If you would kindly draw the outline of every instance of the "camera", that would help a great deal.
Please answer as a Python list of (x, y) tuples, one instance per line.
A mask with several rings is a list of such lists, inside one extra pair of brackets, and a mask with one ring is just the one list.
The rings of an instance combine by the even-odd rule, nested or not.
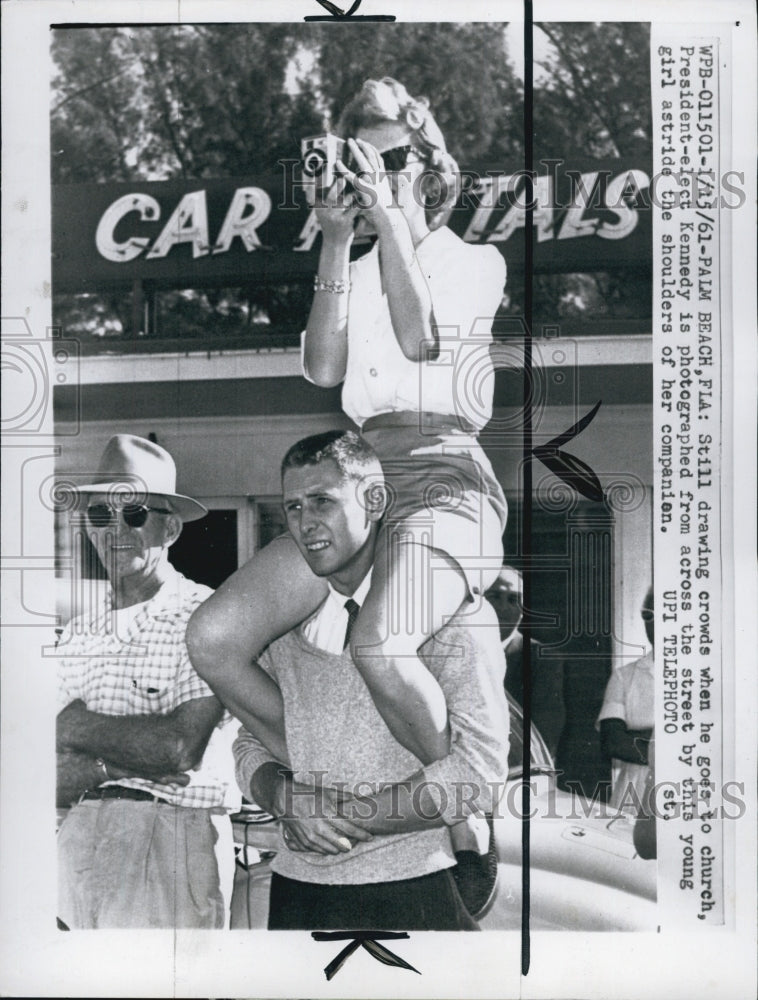
[(317, 199), (325, 195), (337, 177), (334, 169), (336, 160), (343, 158), (345, 146), (344, 140), (330, 133), (308, 137), (301, 140), (301, 181), (309, 206), (313, 206)]

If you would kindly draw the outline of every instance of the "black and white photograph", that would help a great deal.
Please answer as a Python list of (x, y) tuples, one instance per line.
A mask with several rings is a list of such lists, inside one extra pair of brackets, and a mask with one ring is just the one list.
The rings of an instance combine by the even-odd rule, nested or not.
[(0, 991), (17, 996), (607, 997), (753, 995), (756, 978), (755, 160), (756, 150), (755, 10), (741, 0), (571, 10), (552, 4), (359, 4), (112, 3), (6, 0), (3, 42), (3, 658)]

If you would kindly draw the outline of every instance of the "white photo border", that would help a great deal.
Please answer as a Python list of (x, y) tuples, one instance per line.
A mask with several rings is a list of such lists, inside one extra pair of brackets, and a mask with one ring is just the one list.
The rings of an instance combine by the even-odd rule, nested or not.
[[(51, 661), (40, 654), (37, 629), (15, 625), (24, 606), (19, 566), (38, 568), (40, 593), (47, 589), (53, 607), (52, 516), (20, 491), (25, 463), (40, 462), (53, 474), (56, 447), (50, 415), (31, 441), (24, 437), (4, 439), (2, 764), (0, 850), (0, 991), (16, 996), (457, 997), (575, 997), (620, 998), (664, 995), (689, 1000), (714, 995), (738, 998), (755, 994), (756, 894), (755, 777), (756, 731), (755, 434), (755, 13), (748, 1), (726, 0), (718, 5), (718, 25), (731, 25), (733, 99), (732, 162), (745, 172), (746, 207), (733, 215), (731, 284), (722, 291), (731, 298), (735, 347), (729, 375), (733, 447), (725, 459), (727, 478), (721, 503), (730, 504), (729, 539), (732, 544), (724, 599), (733, 601), (736, 629), (723, 643), (734, 662), (734, 762), (746, 784), (747, 814), (734, 827), (734, 851), (728, 872), (734, 915), (723, 928), (646, 934), (531, 933), (531, 972), (521, 978), (519, 933), (418, 934), (391, 946), (423, 974), (384, 967), (361, 951), (328, 983), (322, 971), (340, 946), (315, 943), (308, 933), (152, 931), (59, 932), (55, 926), (54, 745), (55, 691)], [(50, 329), (49, 26), (56, 23), (164, 22), (280, 20), (281, 2), (115, 0), (107, 5), (81, 0), (6, 0), (3, 12), (3, 236), (2, 317), (10, 319), (33, 338)], [(571, 12), (555, 1), (534, 4), (534, 20), (650, 20), (710, 25), (714, 11), (694, 2), (638, 3), (631, 9), (592, 1)], [(463, 9), (449, 2), (418, 2), (401, 12), (399, 4), (365, 0), (358, 14), (393, 13), (405, 20), (460, 20)], [(467, 3), (465, 20), (522, 20), (520, 4)], [(295, 0), (287, 5), (287, 20), (321, 12), (314, 2)]]

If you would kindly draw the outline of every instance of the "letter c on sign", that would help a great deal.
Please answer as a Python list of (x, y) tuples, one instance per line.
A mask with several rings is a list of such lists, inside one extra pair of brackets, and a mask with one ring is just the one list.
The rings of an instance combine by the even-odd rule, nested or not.
[(137, 257), (149, 243), (150, 239), (146, 237), (131, 237), (123, 243), (115, 242), (114, 231), (118, 223), (131, 212), (139, 212), (141, 221), (157, 221), (160, 217), (160, 208), (158, 203), (152, 196), (137, 193), (123, 196), (109, 206), (103, 214), (97, 228), (95, 240), (99, 253), (108, 260), (119, 263), (131, 261)]

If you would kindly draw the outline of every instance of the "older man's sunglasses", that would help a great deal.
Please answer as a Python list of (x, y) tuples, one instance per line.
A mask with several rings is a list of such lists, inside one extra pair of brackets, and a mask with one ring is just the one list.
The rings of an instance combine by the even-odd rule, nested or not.
[(120, 512), (124, 522), (128, 527), (137, 528), (144, 526), (151, 511), (164, 514), (171, 514), (171, 510), (139, 504), (125, 505), (121, 507), (113, 507), (104, 503), (88, 505), (87, 516), (90, 525), (96, 528), (106, 527), (114, 524)]

